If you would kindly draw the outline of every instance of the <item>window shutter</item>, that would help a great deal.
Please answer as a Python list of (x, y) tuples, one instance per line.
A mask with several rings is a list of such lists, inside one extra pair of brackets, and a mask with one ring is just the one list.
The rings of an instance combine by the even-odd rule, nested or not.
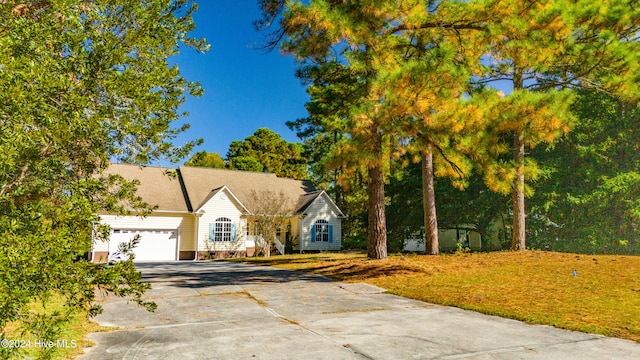
[(316, 240), (316, 226), (314, 225), (312, 225), (311, 230), (311, 242), (315, 242)]
[(214, 238), (215, 232), (215, 223), (210, 223), (209, 226), (209, 241), (212, 242), (214, 241), (215, 237)]
[(333, 241), (333, 227), (332, 225), (328, 225), (328, 239), (329, 243), (332, 243)]
[(232, 223), (231, 226), (231, 242), (236, 242), (236, 223)]

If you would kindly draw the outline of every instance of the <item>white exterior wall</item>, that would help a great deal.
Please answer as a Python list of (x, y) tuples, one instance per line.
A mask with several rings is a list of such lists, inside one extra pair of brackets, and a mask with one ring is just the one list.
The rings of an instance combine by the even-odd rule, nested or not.
[[(193, 215), (188, 213), (162, 213), (156, 212), (144, 218), (132, 216), (100, 215), (101, 223), (109, 225), (113, 229), (129, 229), (152, 230), (178, 230), (179, 251), (195, 251), (195, 219)], [(108, 242), (94, 240), (93, 251), (98, 252), (108, 252)]]
[[(198, 210), (205, 213), (198, 219), (198, 251), (242, 251), (246, 250), (246, 220), (241, 217), (242, 212), (232, 199), (231, 195), (224, 190), (217, 194)], [(236, 242), (209, 242), (209, 224), (214, 223), (216, 219), (221, 217), (225, 217), (230, 219), (236, 226)]]
[[(321, 251), (325, 250), (336, 251), (341, 249), (342, 236), (341, 221), (334, 209), (324, 195), (317, 198), (306, 211), (307, 215), (301, 222), (301, 242), (302, 250)], [(332, 228), (332, 242), (312, 242), (311, 227), (319, 220), (326, 220)]]

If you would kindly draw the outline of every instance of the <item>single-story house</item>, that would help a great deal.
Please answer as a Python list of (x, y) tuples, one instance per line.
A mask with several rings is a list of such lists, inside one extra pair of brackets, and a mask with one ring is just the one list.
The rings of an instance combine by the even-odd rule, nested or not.
[(198, 260), (209, 257), (238, 256), (250, 256), (254, 253), (256, 244), (264, 244), (263, 240), (256, 236), (254, 218), (271, 214), (256, 213), (266, 208), (259, 203), (267, 198), (260, 194), (272, 194), (271, 198), (283, 203), (288, 209), (284, 226), (276, 234), (276, 242), (281, 253), (285, 239), (292, 240), (294, 250), (301, 252), (307, 251), (340, 250), (342, 239), (341, 221), (346, 217), (325, 191), (315, 189), (310, 182), (278, 177), (275, 174), (182, 166), (178, 168), (144, 167), (135, 165), (113, 164), (105, 172), (112, 174), (117, 174), (129, 180), (138, 179), (137, 194), (144, 201), (157, 207), (150, 215), (143, 217), (135, 215), (123, 216), (100, 214), (101, 222), (111, 227), (110, 240), (104, 241), (95, 239), (91, 255), (92, 261), (107, 261), (112, 254), (116, 253), (121, 242), (128, 242), (136, 235), (140, 235), (140, 242), (134, 250), (136, 261)]

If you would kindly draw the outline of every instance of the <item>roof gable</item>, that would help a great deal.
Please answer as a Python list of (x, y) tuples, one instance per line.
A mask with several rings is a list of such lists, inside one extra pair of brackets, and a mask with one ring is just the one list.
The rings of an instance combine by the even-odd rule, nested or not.
[(242, 212), (246, 214), (251, 213), (246, 207), (228, 187), (225, 185), (221, 187), (213, 190), (212, 190), (209, 195), (205, 198), (199, 206), (194, 209), (196, 213), (200, 212), (205, 205), (219, 194), (221, 193), (228, 194), (231, 202), (235, 203)]
[(346, 217), (331, 198), (328, 195), (324, 190), (320, 190), (314, 192), (303, 195), (300, 197), (296, 211), (297, 213), (306, 214), (313, 206), (321, 201), (324, 201), (329, 204), (329, 207), (335, 212), (338, 217), (342, 218), (346, 218)]

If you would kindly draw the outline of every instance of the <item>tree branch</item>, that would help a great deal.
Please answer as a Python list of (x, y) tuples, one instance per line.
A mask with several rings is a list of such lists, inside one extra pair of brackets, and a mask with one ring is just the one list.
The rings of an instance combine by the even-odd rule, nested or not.
[(436, 144), (430, 141), (431, 145), (435, 147), (444, 159), (454, 170), (461, 178), (465, 176), (464, 171), (446, 156), (442, 148)]
[(395, 27), (389, 29), (384, 35), (388, 35), (403, 31), (412, 30), (420, 30), (436, 28), (441, 28), (448, 29), (456, 31), (463, 30), (476, 30), (481, 31), (486, 30), (486, 27), (477, 22), (472, 22), (466, 23), (445, 23), (429, 22), (421, 24), (417, 26), (409, 26), (405, 24), (401, 24)]
[(0, 190), (0, 197), (2, 197), (14, 187), (20, 184), (21, 181), (26, 177), (27, 171), (29, 167), (28, 164), (26, 164), (21, 168), (20, 173), (16, 180), (12, 183), (6, 184), (4, 184)]

